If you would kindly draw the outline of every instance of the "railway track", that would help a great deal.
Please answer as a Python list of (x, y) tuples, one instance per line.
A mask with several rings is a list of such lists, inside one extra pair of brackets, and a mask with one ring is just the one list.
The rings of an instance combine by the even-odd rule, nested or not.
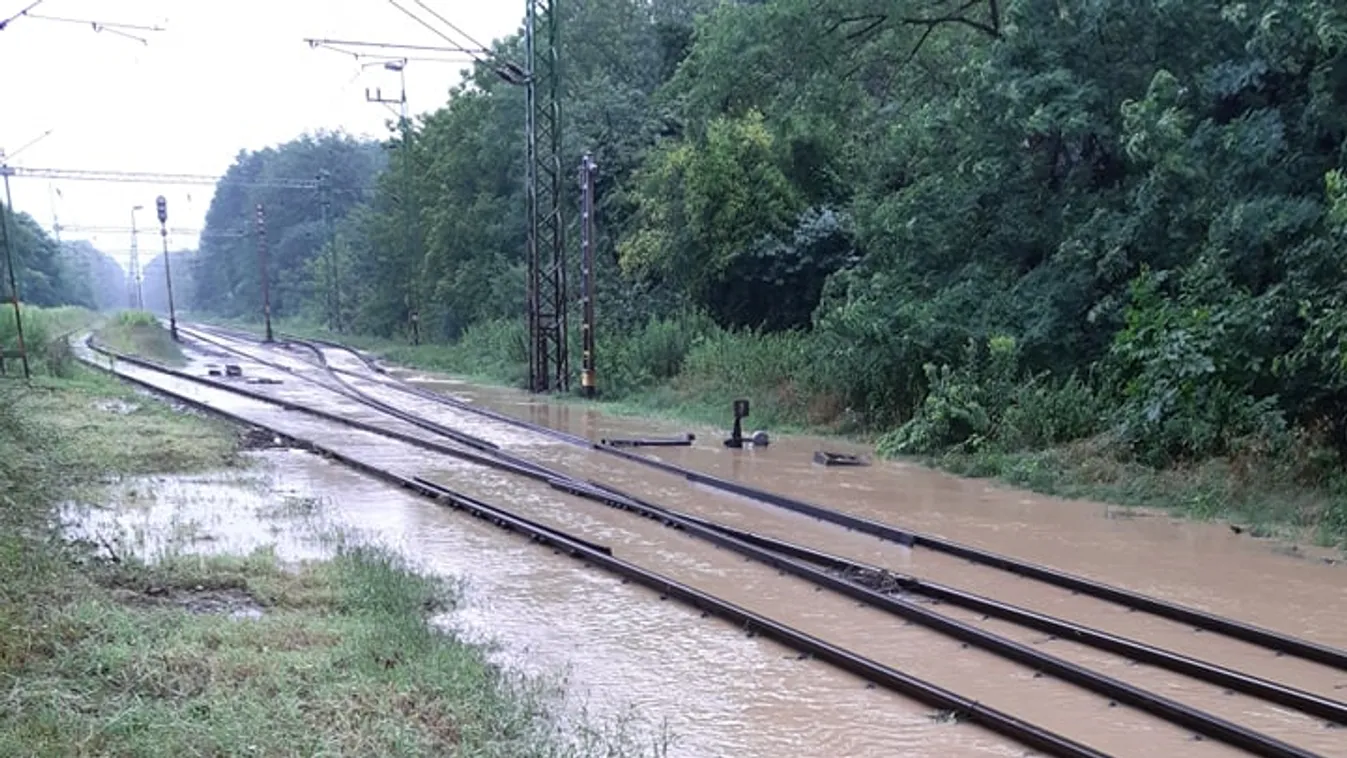
[[(879, 542), (924, 549), (972, 564), (1030, 579), (1080, 595), (1095, 598), (1134, 611), (1142, 612), (1207, 632), (1212, 632), (1287, 656), (1292, 656), (1347, 673), (1347, 651), (1101, 582), (1050, 567), (998, 554), (939, 537), (860, 517), (845, 512), (726, 479), (503, 414), (387, 377), (375, 362), (355, 350), (329, 341), (292, 339), (286, 341), (317, 354), (321, 369), (329, 372), (358, 395), (371, 399), (369, 391), (350, 386), (352, 381), (372, 382), (371, 375), (379, 376), (379, 387), (461, 413), (479, 416), (592, 451), (596, 451), (715, 490), (742, 497), (877, 538)], [(369, 375), (329, 366), (323, 347), (347, 353), (369, 369)], [(256, 337), (245, 332), (209, 327), (212, 332), (257, 344)], [(256, 361), (256, 354), (238, 350), (238, 354)], [(378, 401), (385, 406), (396, 405), (385, 399)]]
[[(631, 463), (660, 471), (674, 478), (777, 507), (787, 512), (876, 537), (878, 542), (927, 549), (927, 564), (939, 556), (939, 569), (967, 571), (966, 566), (984, 567), (986, 592), (1007, 584), (993, 576), (999, 573), (1032, 580), (1041, 585), (1026, 593), (1024, 584), (1016, 591), (1041, 612), (1050, 613), (1055, 609), (1089, 623), (1122, 609), (1128, 613), (1171, 622), (1155, 624), (1134, 633), (1149, 634), (1156, 644), (1186, 648), (1190, 653), (1238, 658), (1268, 675), (1285, 676), (1291, 667), (1312, 688), (1318, 686), (1324, 695), (1335, 696), (1347, 690), (1347, 651), (1057, 570), (930, 535), (923, 534), (735, 482), (718, 479), (692, 469), (533, 424), (388, 378), (384, 381), (392, 390), (463, 413), (475, 414), (551, 437), (583, 449), (598, 451)], [(334, 350), (345, 351), (377, 372), (373, 362), (349, 348), (329, 345)], [(793, 538), (799, 524), (784, 520), (778, 536)], [(1194, 633), (1215, 632), (1216, 652), (1210, 636), (1198, 638)], [(1081, 598), (1094, 598), (1096, 606), (1081, 602)], [(1259, 657), (1259, 651), (1270, 651), (1272, 656)]]
[[(415, 415), (355, 388), (357, 372), (329, 366), (322, 345), (304, 344), (333, 382), (314, 376), (302, 377), (353, 401), (373, 400), (365, 404), (422, 431), (449, 439), (448, 445), (401, 432), (402, 441), (519, 476), (608, 507), (632, 511), (680, 531), (901, 618), (1109, 698), (1111, 704), (1125, 704), (1205, 736), (1259, 755), (1315, 755), (1309, 751), (1062, 659), (936, 611), (913, 599), (933, 600), (1081, 642), (1107, 652), (1253, 696), (1336, 723), (1347, 723), (1347, 707), (1330, 699), (1004, 603), (767, 536), (728, 527), (640, 499), (597, 482), (584, 480), (502, 451), (498, 445)], [(1037, 727), (1031, 727), (1001, 711), (981, 712), (973, 698), (961, 697), (921, 680), (894, 677), (897, 671), (768, 618), (722, 602), (693, 587), (653, 575), (636, 575), (644, 569), (616, 558), (607, 547), (485, 504), (422, 477), (403, 478), (398, 484), (451, 503), (584, 557), (695, 605), (762, 630), (793, 646), (934, 706), (954, 712), (1029, 745), (1056, 755), (1101, 754), (1085, 746)], [(285, 365), (226, 342), (217, 331), (214, 337), (194, 327), (188, 334), (229, 352), (294, 375), (305, 370), (297, 364)], [(263, 392), (232, 386), (227, 390), (277, 402)], [(428, 399), (429, 393), (407, 386), (406, 393)], [(351, 420), (330, 414), (323, 417), (335, 423)], [(356, 465), (371, 474), (388, 476), (365, 465)], [(204, 380), (179, 374), (179, 378), (199, 382)], [(387, 431), (365, 423), (365, 430)]]
[[(1347, 651), (1189, 607), (1047, 567), (912, 530), (863, 518), (795, 498), (719, 477), (601, 443), (510, 416), (389, 378), (383, 385), (419, 399), (517, 427), (544, 436), (655, 469), (695, 483), (860, 532), (907, 547), (927, 549), (1014, 574), (1192, 626), (1347, 672)], [(325, 368), (338, 377), (366, 378), (348, 370), (329, 368), (319, 346), (347, 351), (375, 372), (383, 374), (376, 364), (354, 349), (331, 342), (291, 338), (286, 341), (320, 354)], [(209, 330), (256, 343), (255, 336), (209, 326)], [(246, 358), (257, 359), (255, 355), (240, 351)]]
[[(1331, 698), (1317, 697), (1310, 693), (1292, 694), (1288, 700), (1276, 692), (1276, 687), (1267, 687), (1267, 682), (1256, 677), (1231, 676), (1229, 669), (1191, 664), (1201, 662), (1189, 657), (1169, 655), (1156, 656), (1156, 646), (1121, 646), (1117, 644), (1118, 636), (1090, 629), (1082, 625), (1062, 624), (1060, 619), (1044, 618), (1044, 614), (1037, 614), (1034, 622), (1025, 626), (1042, 630), (1048, 629), (1056, 620), (1056, 630), (1048, 630), (1055, 636), (1048, 638), (1085, 643), (1100, 649), (1110, 650), (1126, 656), (1129, 664), (1141, 661), (1162, 659), (1159, 665), (1163, 668), (1224, 686), (1233, 684), (1232, 689), (1286, 705), (1292, 700), (1299, 700), (1297, 707), (1304, 711), (1325, 717), (1332, 723), (1341, 723), (1341, 705)], [(1208, 624), (1207, 628), (1219, 631), (1226, 627), (1221, 624)], [(1280, 656), (1288, 646), (1280, 645), (1273, 648)], [(311, 343), (305, 343), (306, 348), (320, 354)], [(1321, 707), (1310, 704), (1314, 699), (1319, 699)], [(1021, 614), (1021, 622), (1034, 614)], [(1064, 629), (1074, 630), (1072, 634), (1061, 634)], [(909, 577), (908, 586), (914, 586), (915, 580)], [(593, 448), (599, 447), (586, 441), (585, 446)], [(1295, 642), (1302, 642), (1293, 638), (1285, 638)], [(468, 406), (470, 410), (477, 411), (476, 407)], [(494, 418), (500, 415), (487, 413)], [(1007, 618), (1003, 613), (997, 618)], [(1209, 617), (1226, 622), (1218, 617)], [(340, 351), (349, 349), (337, 347)], [(418, 390), (415, 394), (425, 394)]]

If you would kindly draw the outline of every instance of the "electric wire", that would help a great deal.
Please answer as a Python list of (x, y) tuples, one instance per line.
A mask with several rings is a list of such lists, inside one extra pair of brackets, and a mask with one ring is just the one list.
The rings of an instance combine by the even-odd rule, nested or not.
[(32, 10), (42, 4), (46, 0), (35, 0), (26, 7), (7, 18), (0, 20), (0, 31), (5, 30), (9, 24), (22, 17), (28, 16)]
[[(467, 47), (432, 24), (419, 16), (414, 12), (403, 6), (396, 0), (388, 0), (388, 3), (431, 32), (453, 45), (461, 47), (466, 51)], [(473, 57), (475, 61), (483, 65), (489, 65), (488, 61), (482, 58), (478, 57), (475, 53), (469, 52)]]
[(471, 43), (486, 51), (490, 50), (487, 46), (472, 36), (426, 4), (423, 0), (413, 0), (415, 3), (442, 23), (462, 36)]

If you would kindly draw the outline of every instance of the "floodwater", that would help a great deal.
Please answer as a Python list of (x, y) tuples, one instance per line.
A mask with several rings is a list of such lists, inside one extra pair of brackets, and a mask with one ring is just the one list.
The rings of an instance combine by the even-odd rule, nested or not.
[[(690, 447), (645, 449), (647, 456), (859, 515), (1007, 554), (1334, 646), (1347, 646), (1347, 599), (1340, 590), (1345, 576), (1339, 562), (1285, 554), (1273, 542), (1237, 535), (1223, 525), (1190, 522), (1091, 503), (1038, 496), (973, 480), (963, 480), (910, 463), (878, 461), (864, 468), (827, 468), (811, 462), (815, 449), (864, 454), (864, 448), (830, 439), (783, 436), (764, 449), (728, 450), (719, 444), (724, 431), (612, 416), (574, 405), (550, 403), (522, 393), (412, 374), (411, 381), (463, 400), (593, 439), (605, 436), (670, 436), (693, 430), (699, 439)], [(1126, 609), (936, 553), (891, 545), (764, 504), (715, 492), (644, 467), (629, 473), (613, 458), (604, 482), (635, 491), (634, 479), (663, 483), (655, 500), (706, 517), (938, 581), (1296, 687), (1334, 700), (1347, 700), (1347, 673)], [(1343, 733), (1306, 716), (1146, 666), (1136, 666), (1077, 644), (952, 610), (948, 614), (1080, 664), (1327, 755), (1347, 754)]]
[[(854, 447), (803, 438), (778, 439), (768, 448), (728, 451), (701, 429), (695, 447), (661, 449), (654, 455), (710, 473), (877, 519), (935, 533), (1338, 645), (1347, 615), (1336, 592), (1340, 569), (1275, 554), (1251, 539), (1218, 540), (1219, 526), (1176, 524), (1162, 519), (1109, 519), (1103, 507), (1032, 497), (889, 462), (864, 468), (829, 469), (811, 463), (813, 450), (855, 451)], [(1058, 729), (1112, 754), (1205, 755), (1232, 751), (1127, 709), (814, 588), (647, 521), (566, 496), (541, 486), (360, 432), (341, 429), (209, 388), (183, 391), (296, 435), (342, 448), (359, 459), (419, 475), (613, 547), (618, 555), (1049, 728)], [(989, 595), (1340, 698), (1344, 675), (922, 550), (910, 550), (744, 499), (693, 486), (681, 479), (388, 390), (356, 360), (341, 366), (369, 377), (350, 382), (384, 399), (567, 472), (592, 478), (668, 506)], [(798, 755), (825, 754), (773, 736), (802, 710), (844, 755), (912, 754), (904, 747), (921, 744), (931, 755), (985, 754), (985, 751), (1019, 753), (994, 737), (967, 727), (942, 726), (931, 734), (913, 732), (913, 716), (930, 732), (920, 707), (898, 698), (878, 707), (868, 700), (879, 693), (857, 689), (848, 699), (814, 691), (815, 673), (774, 689), (770, 707), (759, 707), (767, 732), (727, 749), (724, 735), (707, 737), (710, 751), (683, 754), (765, 755), (785, 748)], [(1341, 735), (1301, 715), (1009, 626), (941, 611), (1326, 755), (1347, 755)], [(520, 393), (452, 385), (453, 395), (587, 437), (669, 434), (684, 430), (540, 401)], [(687, 610), (647, 597), (607, 606), (602, 619), (641, 647), (664, 650), (673, 639), (714, 629), (717, 637), (737, 634), (726, 626), (690, 619)], [(286, 365), (281, 372), (252, 364), (245, 371), (282, 382), (253, 389), (298, 401), (322, 400), (323, 406), (417, 438), (433, 437), (296, 378), (320, 374), (297, 355), (268, 349), (267, 358)], [(661, 682), (641, 681), (638, 673), (615, 668), (613, 690), (641, 699), (648, 688), (697, 693), (714, 701), (727, 662), (701, 653), (700, 642), (679, 650), (691, 668)], [(532, 582), (567, 591), (601, 573), (568, 561), (536, 575), (533, 554), (547, 552), (515, 537), (487, 531), (523, 551)], [(1278, 584), (1252, 603), (1258, 614), (1221, 602), (1226, 596), (1250, 604), (1230, 575)], [(576, 669), (601, 668), (583, 634), (559, 648)], [(644, 633), (654, 609), (676, 609), (689, 631)], [(477, 522), (423, 505), (451, 520), (453, 530)], [(774, 648), (778, 656), (794, 657), (789, 651), (752, 639), (740, 644)], [(441, 551), (418, 545), (432, 561)]]
[[(1340, 592), (1342, 567), (1278, 554), (1264, 542), (1238, 537), (1222, 526), (1155, 518), (1119, 519), (1105, 506), (1028, 495), (956, 478), (909, 464), (879, 462), (865, 468), (828, 468), (811, 463), (813, 451), (864, 452), (832, 440), (785, 438), (765, 448), (736, 451), (722, 447), (715, 432), (696, 428), (698, 442), (689, 448), (652, 448), (651, 457), (870, 518), (933, 533), (1341, 647), (1347, 635), (1347, 605)], [(926, 550), (909, 550), (770, 506), (688, 484), (680, 478), (608, 458), (587, 472), (608, 484), (696, 515), (928, 578), (1286, 684), (1335, 700), (1347, 699), (1347, 673), (1215, 635)], [(1305, 715), (1196, 681), (1006, 623), (951, 609), (947, 614), (1130, 683), (1326, 755), (1347, 755), (1343, 733)], [(433, 381), (420, 383), (493, 409), (593, 439), (603, 436), (671, 436), (688, 430), (668, 424), (609, 417), (591, 410), (548, 403), (520, 393)]]
[[(460, 601), (440, 622), (471, 641), (501, 646), (495, 658), (543, 679), (565, 674), (564, 689), (573, 711), (586, 710), (594, 718), (620, 721), (635, 715), (627, 737), (658, 741), (671, 734), (670, 756), (828, 755), (835, 747), (841, 755), (1012, 756), (1023, 752), (973, 728), (943, 723), (913, 704), (820, 663), (798, 660), (795, 652), (730, 628), (575, 561), (302, 451), (276, 450), (249, 454), (264, 463), (260, 471), (189, 477), (155, 477), (124, 482), (113, 489), (114, 510), (67, 509), (67, 519), (79, 518), (77, 532), (151, 557), (186, 541), (196, 551), (237, 553), (272, 545), (283, 560), (315, 559), (325, 552), (314, 532), (333, 527), (358, 529), (362, 537), (398, 549), (427, 571), (454, 578)], [(697, 681), (696, 698), (677, 683)]]
[[(1340, 593), (1347, 574), (1342, 561), (1326, 551), (1300, 548), (1310, 556), (1285, 554), (1274, 542), (1241, 535), (1220, 524), (1193, 522), (1096, 503), (1042, 496), (995, 485), (985, 480), (962, 479), (909, 462), (875, 461), (867, 467), (824, 467), (811, 462), (815, 450), (868, 454), (864, 447), (837, 440), (807, 437), (778, 437), (765, 449), (728, 450), (719, 443), (724, 431), (698, 428), (694, 446), (646, 449), (649, 457), (876, 520), (1028, 560), (1334, 646), (1347, 647), (1347, 597)], [(637, 420), (564, 404), (554, 404), (519, 392), (416, 377), (412, 381), (470, 402), (593, 439), (605, 436), (669, 436), (690, 430), (666, 421)], [(915, 573), (928, 561), (933, 571), (943, 569), (942, 556), (917, 550), (906, 569)], [(606, 466), (618, 465), (617, 459), (603, 459)], [(818, 523), (801, 515), (800, 523)], [(772, 507), (753, 503), (765, 512)]]
[[(667, 723), (675, 739), (667, 755), (700, 758), (704, 756), (848, 755), (1019, 756), (1024, 748), (979, 729), (934, 718), (930, 709), (772, 643), (677, 604), (492, 526), (306, 454), (281, 456), (275, 477), (293, 496), (330, 498), (345, 522), (393, 543), (428, 569), (465, 580), (465, 596), (450, 622), (470, 636), (498, 641), (505, 661), (537, 674), (568, 669), (567, 695), (588, 702), (599, 716), (620, 715), (631, 705), (644, 725)], [(420, 467), (426, 452), (364, 432), (353, 432), (211, 387), (181, 382), (129, 364), (118, 364), (119, 371), (295, 436), (310, 438), (366, 461), (412, 474), (433, 473)], [(219, 484), (184, 514), (155, 503), (152, 492), (173, 493), (179, 486), (166, 479), (130, 494), (128, 529), (147, 534), (154, 522), (187, 524), (192, 533), (219, 533), (222, 547), (245, 548), (248, 531), (237, 514), (219, 514)], [(91, 530), (106, 529), (110, 515), (93, 515)], [(259, 526), (259, 539), (269, 542), (272, 535)], [(266, 375), (261, 367), (248, 366), (248, 374)], [(454, 460), (437, 461), (454, 471)]]

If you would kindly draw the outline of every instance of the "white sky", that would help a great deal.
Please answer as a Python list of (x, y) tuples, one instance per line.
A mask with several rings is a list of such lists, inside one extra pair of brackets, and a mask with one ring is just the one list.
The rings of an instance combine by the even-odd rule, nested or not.
[[(12, 153), (48, 130), (53, 132), (12, 159), (14, 168), (48, 168), (222, 175), (240, 149), (260, 149), (322, 128), (381, 138), (391, 114), (384, 106), (365, 102), (365, 88), (382, 87), (384, 97), (397, 97), (399, 75), (327, 49), (309, 49), (305, 37), (439, 46), (449, 44), (398, 10), (390, 0), (46, 0), (31, 13), (84, 20), (164, 27), (163, 32), (129, 32), (145, 38), (149, 45), (85, 25), (19, 17), (0, 34), (0, 148)], [(16, 177), (11, 180), (14, 204), (51, 231), (54, 218), (64, 227), (130, 227), (133, 205), (145, 205), (136, 215), (140, 243), (142, 264), (159, 250), (154, 198), (161, 193), (167, 198), (170, 228), (201, 229), (213, 187), (76, 181)], [(484, 44), (515, 31), (523, 20), (524, 0), (422, 0), (426, 5)], [(410, 111), (428, 112), (442, 106), (465, 65), (412, 60), (405, 70)], [(61, 239), (88, 239), (126, 266), (131, 233), (82, 233), (67, 229)], [(0, 21), (28, 6), (33, 0), (0, 0)], [(397, 2), (453, 35), (413, 0)], [(196, 247), (196, 236), (174, 235), (170, 247)]]

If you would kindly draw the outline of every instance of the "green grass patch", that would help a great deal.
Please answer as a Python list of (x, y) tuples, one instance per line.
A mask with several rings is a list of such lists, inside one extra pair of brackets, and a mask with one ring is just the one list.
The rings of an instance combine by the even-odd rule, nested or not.
[[(65, 338), (77, 330), (87, 327), (97, 319), (97, 314), (85, 309), (73, 307), (47, 308), (21, 306), (21, 315), (24, 346), (28, 355), (30, 372), (38, 376), (68, 377), (75, 369), (76, 362)], [(6, 352), (17, 351), (19, 347), (19, 332), (12, 305), (4, 304), (0, 309), (0, 349)], [(16, 359), (6, 360), (5, 372), (10, 376), (21, 375), (21, 362)]]
[(177, 559), (150, 567), (140, 564), (110, 566), (60, 605), (47, 604), (38, 628), (4, 658), (9, 664), (0, 679), (10, 705), (0, 716), (0, 754), (33, 756), (108, 755), (496, 755), (522, 756), (555, 754), (547, 740), (546, 698), (491, 666), (479, 648), (461, 644), (427, 624), (427, 617), (451, 600), (444, 587), (413, 572), (392, 555), (376, 548), (343, 548), (333, 560), (290, 570), (264, 551), (245, 558)]
[(187, 361), (179, 346), (172, 338), (168, 330), (164, 328), (152, 314), (141, 311), (121, 311), (96, 331), (95, 336), (103, 344), (115, 351), (156, 361), (165, 365), (180, 367), (186, 365)]

